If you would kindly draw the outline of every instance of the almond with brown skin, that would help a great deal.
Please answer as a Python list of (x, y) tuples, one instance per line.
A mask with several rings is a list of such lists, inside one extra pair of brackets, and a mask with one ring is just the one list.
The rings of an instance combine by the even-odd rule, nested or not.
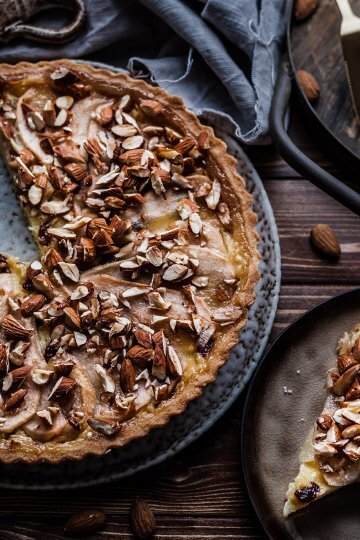
[(153, 513), (148, 503), (143, 499), (137, 497), (133, 502), (131, 512), (131, 526), (133, 533), (137, 539), (142, 540), (146, 540), (152, 537), (156, 530), (156, 521)]
[(88, 174), (86, 170), (83, 167), (76, 163), (70, 163), (66, 165), (65, 164), (64, 168), (69, 175), (70, 176), (76, 181), (79, 182), (84, 179), (87, 175)]
[(50, 248), (47, 252), (45, 256), (45, 260), (44, 261), (46, 265), (49, 269), (51, 269), (55, 268), (58, 264), (58, 263), (63, 262), (63, 259), (59, 252), (55, 249), (54, 248)]
[(355, 342), (354, 347), (353, 345), (352, 353), (357, 360), (360, 361), (360, 338), (358, 338)]
[(112, 121), (114, 115), (114, 111), (111, 105), (105, 105), (100, 108), (97, 113), (97, 120), (101, 126), (108, 124)]
[(190, 136), (186, 137), (184, 137), (175, 147), (176, 151), (183, 155), (187, 154), (196, 144), (196, 142), (194, 138)]
[(304, 70), (297, 70), (296, 75), (297, 79), (305, 95), (310, 102), (314, 102), (319, 98), (320, 94), (320, 88), (319, 84), (313, 75), (308, 72)]
[(30, 317), (34, 312), (38, 311), (44, 306), (47, 301), (46, 297), (44, 295), (40, 294), (36, 294), (32, 295), (26, 300), (21, 304), (21, 314), (25, 317)]
[(35, 276), (41, 273), (42, 271), (42, 264), (40, 263), (41, 262), (37, 260), (35, 261), (34, 261), (27, 267), (26, 272), (26, 278), (32, 279)]
[(210, 145), (209, 142), (210, 136), (208, 131), (204, 130), (203, 130), (199, 133), (198, 138), (198, 145), (200, 149), (209, 149)]
[(3, 381), (3, 390), (6, 391), (13, 387), (19, 387), (24, 381), (32, 369), (32, 366), (22, 366), (13, 370), (7, 374)]
[(20, 405), (27, 393), (27, 389), (19, 389), (8, 398), (5, 402), (5, 410), (7, 411), (11, 410)]
[(350, 400), (358, 399), (360, 396), (360, 382), (356, 378), (350, 386), (346, 394), (345, 399), (349, 401)]
[(136, 346), (131, 347), (128, 352), (128, 357), (138, 365), (142, 367), (145, 367), (152, 358), (154, 354), (154, 352), (152, 348), (146, 348), (139, 345), (134, 345)]
[(25, 341), (29, 340), (33, 333), (33, 330), (27, 329), (18, 321), (11, 315), (7, 315), (3, 320), (2, 325), (3, 330), (5, 334), (5, 336), (11, 340), (15, 340), (16, 339)]
[(160, 380), (164, 380), (166, 376), (166, 359), (162, 347), (156, 344), (155, 349), (155, 350), (152, 369), (152, 373), (156, 378)]
[(81, 329), (81, 321), (79, 316), (75, 309), (70, 306), (65, 306), (63, 310), (65, 314), (65, 320), (68, 326), (74, 330), (76, 330), (80, 331)]
[(96, 255), (96, 247), (94, 242), (91, 238), (84, 237), (80, 239), (80, 246), (82, 262), (85, 264), (90, 264), (95, 261)]
[(64, 531), (66, 535), (71, 536), (84, 536), (92, 534), (101, 529), (105, 526), (106, 522), (106, 516), (103, 512), (96, 510), (87, 510), (74, 515), (67, 521), (64, 527)]
[(122, 390), (126, 393), (131, 392), (135, 384), (135, 372), (132, 364), (129, 359), (125, 359), (121, 365), (120, 376), (120, 382)]
[(51, 399), (55, 400), (60, 398), (66, 395), (72, 391), (75, 388), (76, 384), (75, 380), (69, 377), (62, 376), (58, 380), (50, 392), (48, 397), (49, 401)]
[(144, 113), (145, 114), (150, 117), (155, 117), (161, 114), (163, 107), (158, 101), (147, 99), (149, 100), (142, 100), (139, 105), (141, 109)]
[(342, 431), (342, 437), (345, 439), (352, 438), (356, 437), (360, 435), (360, 425), (358, 424), (354, 424), (350, 426), (349, 426)]
[(337, 364), (340, 375), (344, 373), (348, 369), (353, 366), (357, 364), (358, 364), (358, 362), (354, 355), (350, 354), (339, 354), (337, 360)]
[(324, 224), (318, 224), (313, 227), (310, 234), (310, 238), (312, 243), (317, 250), (323, 255), (328, 258), (333, 259), (339, 259), (341, 251), (339, 242), (334, 232), (328, 225)]
[(56, 374), (63, 376), (66, 376), (70, 374), (75, 364), (75, 363), (72, 359), (68, 358), (60, 358), (56, 360), (55, 359), (53, 364), (53, 368)]
[(140, 328), (136, 330), (135, 329), (134, 335), (139, 344), (146, 348), (152, 348), (152, 346), (151, 335), (147, 332)]
[(358, 364), (351, 367), (339, 377), (335, 383), (334, 382), (333, 391), (334, 393), (339, 396), (343, 395), (355, 379), (358, 373), (360, 368), (360, 364)]
[(294, 13), (296, 20), (300, 21), (305, 19), (314, 13), (314, 12), (317, 8), (319, 4), (319, 0), (296, 0), (294, 11)]
[(3, 375), (7, 373), (9, 369), (9, 354), (8, 349), (5, 343), (1, 342), (0, 343), (0, 375)]
[(35, 275), (31, 280), (34, 287), (37, 291), (45, 295), (51, 299), (54, 295), (54, 290), (49, 278), (42, 273)]
[(319, 428), (325, 431), (328, 431), (330, 428), (333, 422), (332, 417), (327, 414), (321, 414), (316, 421)]

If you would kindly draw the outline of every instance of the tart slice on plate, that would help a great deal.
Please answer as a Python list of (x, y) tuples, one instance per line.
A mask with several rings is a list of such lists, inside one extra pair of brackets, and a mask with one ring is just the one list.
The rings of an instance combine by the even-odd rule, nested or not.
[(247, 320), (247, 310), (254, 300), (258, 273), (256, 218), (250, 207), (252, 200), (236, 170), (236, 163), (211, 128), (202, 126), (194, 114), (185, 109), (183, 102), (162, 90), (124, 75), (68, 61), (0, 65), (0, 147), (40, 251), (38, 260), (26, 265), (4, 254), (0, 262), (1, 309), (0, 318), (0, 460), (7, 462), (18, 460), (30, 462), (79, 459), (88, 454), (100, 454), (148, 434), (152, 428), (164, 426), (172, 416), (180, 413), (216, 376), (217, 370), (225, 363)]
[(329, 369), (326, 380), (327, 396), (322, 413), (317, 419), (307, 438), (300, 452), (300, 469), (298, 475), (288, 488), (284, 510), (285, 517), (312, 502), (341, 487), (359, 480), (360, 472), (360, 323), (357, 323), (351, 331), (344, 334), (338, 341), (338, 353), (336, 365)]

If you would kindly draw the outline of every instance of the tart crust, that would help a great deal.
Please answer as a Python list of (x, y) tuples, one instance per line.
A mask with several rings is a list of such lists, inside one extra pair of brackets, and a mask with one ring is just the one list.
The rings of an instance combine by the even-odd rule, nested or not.
[[(76, 73), (81, 83), (89, 86), (99, 92), (115, 96), (124, 92), (124, 88), (135, 93), (137, 99), (158, 101), (162, 104), (167, 116), (171, 117), (173, 124), (194, 138), (198, 138), (201, 132), (207, 132), (209, 140), (209, 149), (207, 153), (206, 164), (212, 175), (217, 177), (221, 183), (222, 195), (230, 209), (232, 220), (232, 241), (246, 251), (246, 262), (238, 270), (240, 276), (230, 303), (241, 308), (241, 316), (232, 324), (221, 329), (221, 334), (216, 333), (213, 347), (207, 355), (204, 369), (194, 373), (188, 380), (180, 380), (173, 394), (148, 412), (142, 408), (134, 416), (123, 422), (121, 430), (110, 438), (96, 432), (87, 427), (74, 439), (60, 442), (56, 439), (42, 444), (35, 443), (27, 448), (23, 443), (25, 435), (21, 434), (11, 443), (4, 439), (0, 440), (0, 459), (7, 463), (18, 461), (33, 463), (44, 461), (55, 463), (66, 459), (79, 460), (88, 454), (101, 455), (112, 448), (121, 447), (133, 440), (144, 437), (153, 429), (165, 426), (171, 417), (184, 411), (189, 402), (200, 396), (205, 386), (215, 380), (219, 368), (227, 361), (230, 351), (239, 342), (239, 334), (247, 321), (247, 311), (255, 299), (255, 286), (259, 279), (258, 265), (260, 257), (256, 249), (258, 237), (254, 229), (257, 217), (251, 209), (252, 198), (245, 188), (244, 181), (236, 171), (236, 160), (226, 153), (226, 144), (215, 136), (211, 127), (201, 125), (196, 116), (185, 108), (182, 99), (170, 95), (162, 89), (125, 75), (66, 60), (51, 62), (40, 62), (36, 64), (23, 62), (13, 66), (4, 64), (0, 65), (0, 76), (3, 83), (23, 81), (26, 85), (59, 68), (65, 68)], [(12, 158), (9, 153), (9, 144), (2, 132), (0, 139), (0, 151), (10, 169)], [(21, 289), (22, 277), (17, 269), (20, 263), (7, 256), (7, 261), (13, 272), (16, 287)], [(81, 280), (85, 281), (105, 272), (112, 272), (106, 266), (91, 268), (81, 276)], [(232, 262), (236, 270), (236, 256)], [(43, 245), (39, 248), (44, 251)]]

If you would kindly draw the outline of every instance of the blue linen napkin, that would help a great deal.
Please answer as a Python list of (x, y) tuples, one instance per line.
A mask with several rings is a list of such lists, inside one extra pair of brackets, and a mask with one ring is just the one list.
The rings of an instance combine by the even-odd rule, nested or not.
[[(66, 57), (85, 58), (107, 62), (120, 67), (127, 67), (135, 77), (148, 77), (174, 94), (181, 96), (189, 107), (204, 121), (229, 132), (240, 141), (249, 144), (268, 142), (268, 116), (279, 63), (280, 48), (285, 30), (285, 0), (140, 0), (87, 0), (88, 21), (85, 30), (72, 42), (63, 46), (47, 46), (24, 40), (10, 43), (0, 49), (0, 60), (8, 62)], [(54, 26), (54, 16), (46, 14), (39, 16), (38, 25)]]

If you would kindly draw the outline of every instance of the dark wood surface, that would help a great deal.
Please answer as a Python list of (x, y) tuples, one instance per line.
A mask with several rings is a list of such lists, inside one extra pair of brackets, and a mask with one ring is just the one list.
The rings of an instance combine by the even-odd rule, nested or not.
[[(248, 499), (243, 482), (240, 461), (240, 424), (244, 398), (244, 394), (216, 425), (198, 440), (171, 460), (146, 472), (120, 482), (96, 488), (60, 493), (37, 493), (0, 490), (0, 539), (19, 540), (41, 539), (52, 540), (63, 538), (63, 526), (68, 517), (78, 511), (90, 508), (102, 509), (109, 516), (105, 530), (91, 538), (116, 539), (132, 538), (129, 522), (130, 504), (137, 494), (148, 500), (157, 518), (158, 528), (156, 538), (173, 540), (196, 539), (202, 540), (263, 539), (265, 536)], [(274, 210), (279, 230), (282, 256), (282, 283), (280, 300), (270, 342), (292, 321), (312, 306), (336, 294), (360, 285), (360, 219), (301, 178), (279, 158), (272, 147), (250, 148), (249, 155), (263, 180)], [(331, 264), (319, 258), (309, 244), (309, 230), (315, 223), (327, 223), (333, 227), (341, 242), (342, 254), (340, 262)], [(295, 134), (300, 146), (319, 163), (333, 171), (331, 166), (299, 128), (299, 121), (295, 120)]]

